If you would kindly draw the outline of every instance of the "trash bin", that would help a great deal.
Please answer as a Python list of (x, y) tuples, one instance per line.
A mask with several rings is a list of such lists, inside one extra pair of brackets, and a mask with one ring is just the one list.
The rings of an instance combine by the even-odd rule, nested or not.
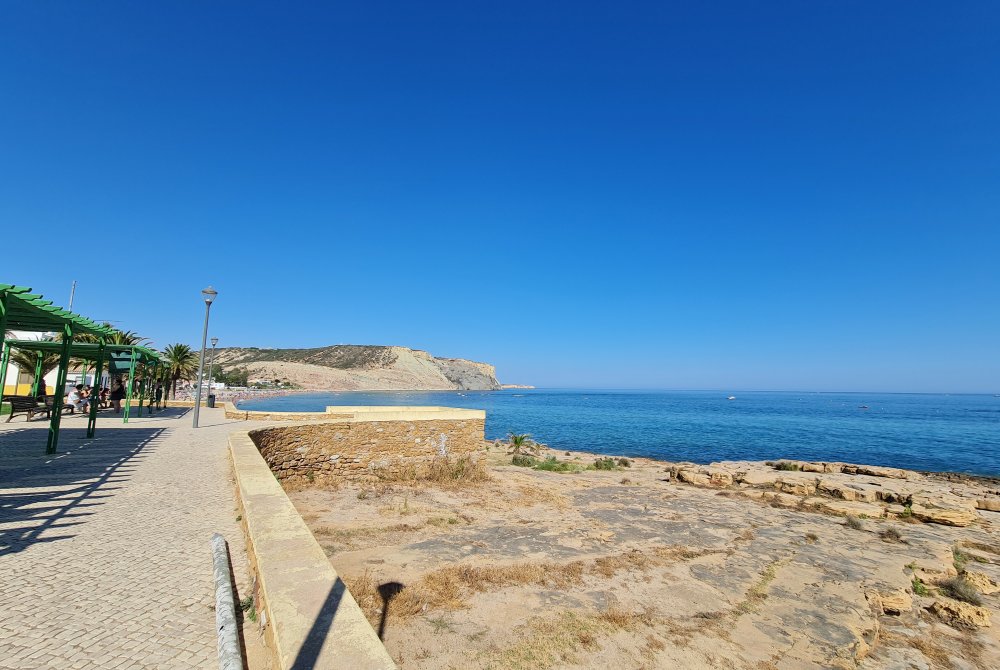
[(215, 407), (215, 403), (216, 397), (214, 394), (209, 394), (207, 397), (207, 407), (209, 408), (213, 408)]

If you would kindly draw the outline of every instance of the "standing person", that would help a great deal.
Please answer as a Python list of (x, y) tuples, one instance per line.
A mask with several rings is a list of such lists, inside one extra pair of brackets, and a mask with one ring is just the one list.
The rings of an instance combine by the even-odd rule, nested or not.
[(116, 414), (121, 413), (121, 402), (125, 397), (126, 393), (120, 378), (116, 378), (113, 383), (109, 398)]
[(155, 389), (155, 399), (156, 407), (159, 409), (161, 401), (163, 397), (163, 388), (161, 383), (157, 382)]

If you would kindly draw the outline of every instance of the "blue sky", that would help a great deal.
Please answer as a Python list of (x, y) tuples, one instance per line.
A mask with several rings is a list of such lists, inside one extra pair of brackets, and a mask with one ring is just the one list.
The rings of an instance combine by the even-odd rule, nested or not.
[(220, 291), (211, 329), (226, 346), (317, 346), (335, 343), (397, 344), (496, 363), (502, 381), (551, 386), (1000, 392), (1000, 86), (1000, 5), (990, 2), (586, 3), (138, 3), (6, 2), (0, 24), (0, 280), (26, 284), (65, 305), (72, 279), (79, 280), (75, 310), (148, 335), (159, 346), (176, 341), (198, 343), (201, 323), (200, 288), (211, 283)]

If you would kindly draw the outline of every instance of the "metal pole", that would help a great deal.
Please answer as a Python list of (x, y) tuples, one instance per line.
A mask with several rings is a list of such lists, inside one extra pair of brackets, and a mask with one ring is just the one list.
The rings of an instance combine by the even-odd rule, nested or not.
[[(101, 387), (95, 384), (96, 393), (92, 393), (86, 434), (88, 438), (94, 437), (96, 426), (96, 420), (100, 398), (100, 391)], [(105, 354), (105, 339), (102, 335), (99, 340), (98, 355), (96, 362), (95, 381), (99, 381), (103, 371), (103, 366)]]
[(68, 310), (71, 311), (72, 309), (75, 295), (75, 291), (77, 286), (77, 281), (73, 280), (72, 284), (71, 293), (69, 300)]
[(37, 397), (40, 386), (43, 359), (43, 355), (41, 351), (37, 351), (36, 354), (36, 363), (34, 375), (34, 379), (31, 393), (32, 397)]
[[(2, 349), (2, 355), (0, 355), (0, 396), (2, 396), (5, 389), (5, 381), (8, 368), (10, 353), (10, 344), (5, 342)], [(17, 385), (15, 382), (15, 396), (17, 392)], [(13, 413), (13, 406), (11, 410)]]
[(136, 354), (135, 348), (132, 346), (131, 351), (128, 384), (126, 388), (126, 401), (124, 410), (123, 423), (128, 423), (133, 395), (133, 388), (135, 384)]
[(216, 345), (213, 338), (212, 352), (210, 360), (209, 371), (209, 375), (208, 394), (211, 395), (212, 393), (212, 384), (214, 368), (214, 360)]
[(206, 307), (202, 342), (199, 362), (198, 379), (198, 383), (194, 408), (193, 423), (193, 428), (198, 428), (200, 406), (205, 357), (205, 350), (207, 346), (207, 336), (211, 303), (206, 301)]
[(64, 395), (71, 348), (73, 339), (73, 333), (70, 325), (64, 325), (63, 338), (55, 392), (50, 414), (50, 426), (47, 440), (46, 455), (55, 454), (57, 449)]

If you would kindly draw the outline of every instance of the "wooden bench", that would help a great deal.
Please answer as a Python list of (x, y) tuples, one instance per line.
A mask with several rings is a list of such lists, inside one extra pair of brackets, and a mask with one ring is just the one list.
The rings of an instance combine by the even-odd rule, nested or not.
[(36, 398), (31, 396), (23, 396), (10, 395), (2, 397), (2, 401), (10, 404), (11, 410), (6, 422), (10, 422), (15, 414), (23, 413), (26, 414), (26, 421), (30, 421), (35, 414), (43, 413), (47, 416), (50, 415), (51, 409), (47, 398), (45, 404), (40, 404)]
[[(55, 397), (54, 395), (50, 395), (45, 397), (45, 405), (46, 411), (50, 412), (54, 407)], [(69, 404), (64, 401), (62, 408), (62, 413), (66, 413), (75, 414), (75, 408)]]

